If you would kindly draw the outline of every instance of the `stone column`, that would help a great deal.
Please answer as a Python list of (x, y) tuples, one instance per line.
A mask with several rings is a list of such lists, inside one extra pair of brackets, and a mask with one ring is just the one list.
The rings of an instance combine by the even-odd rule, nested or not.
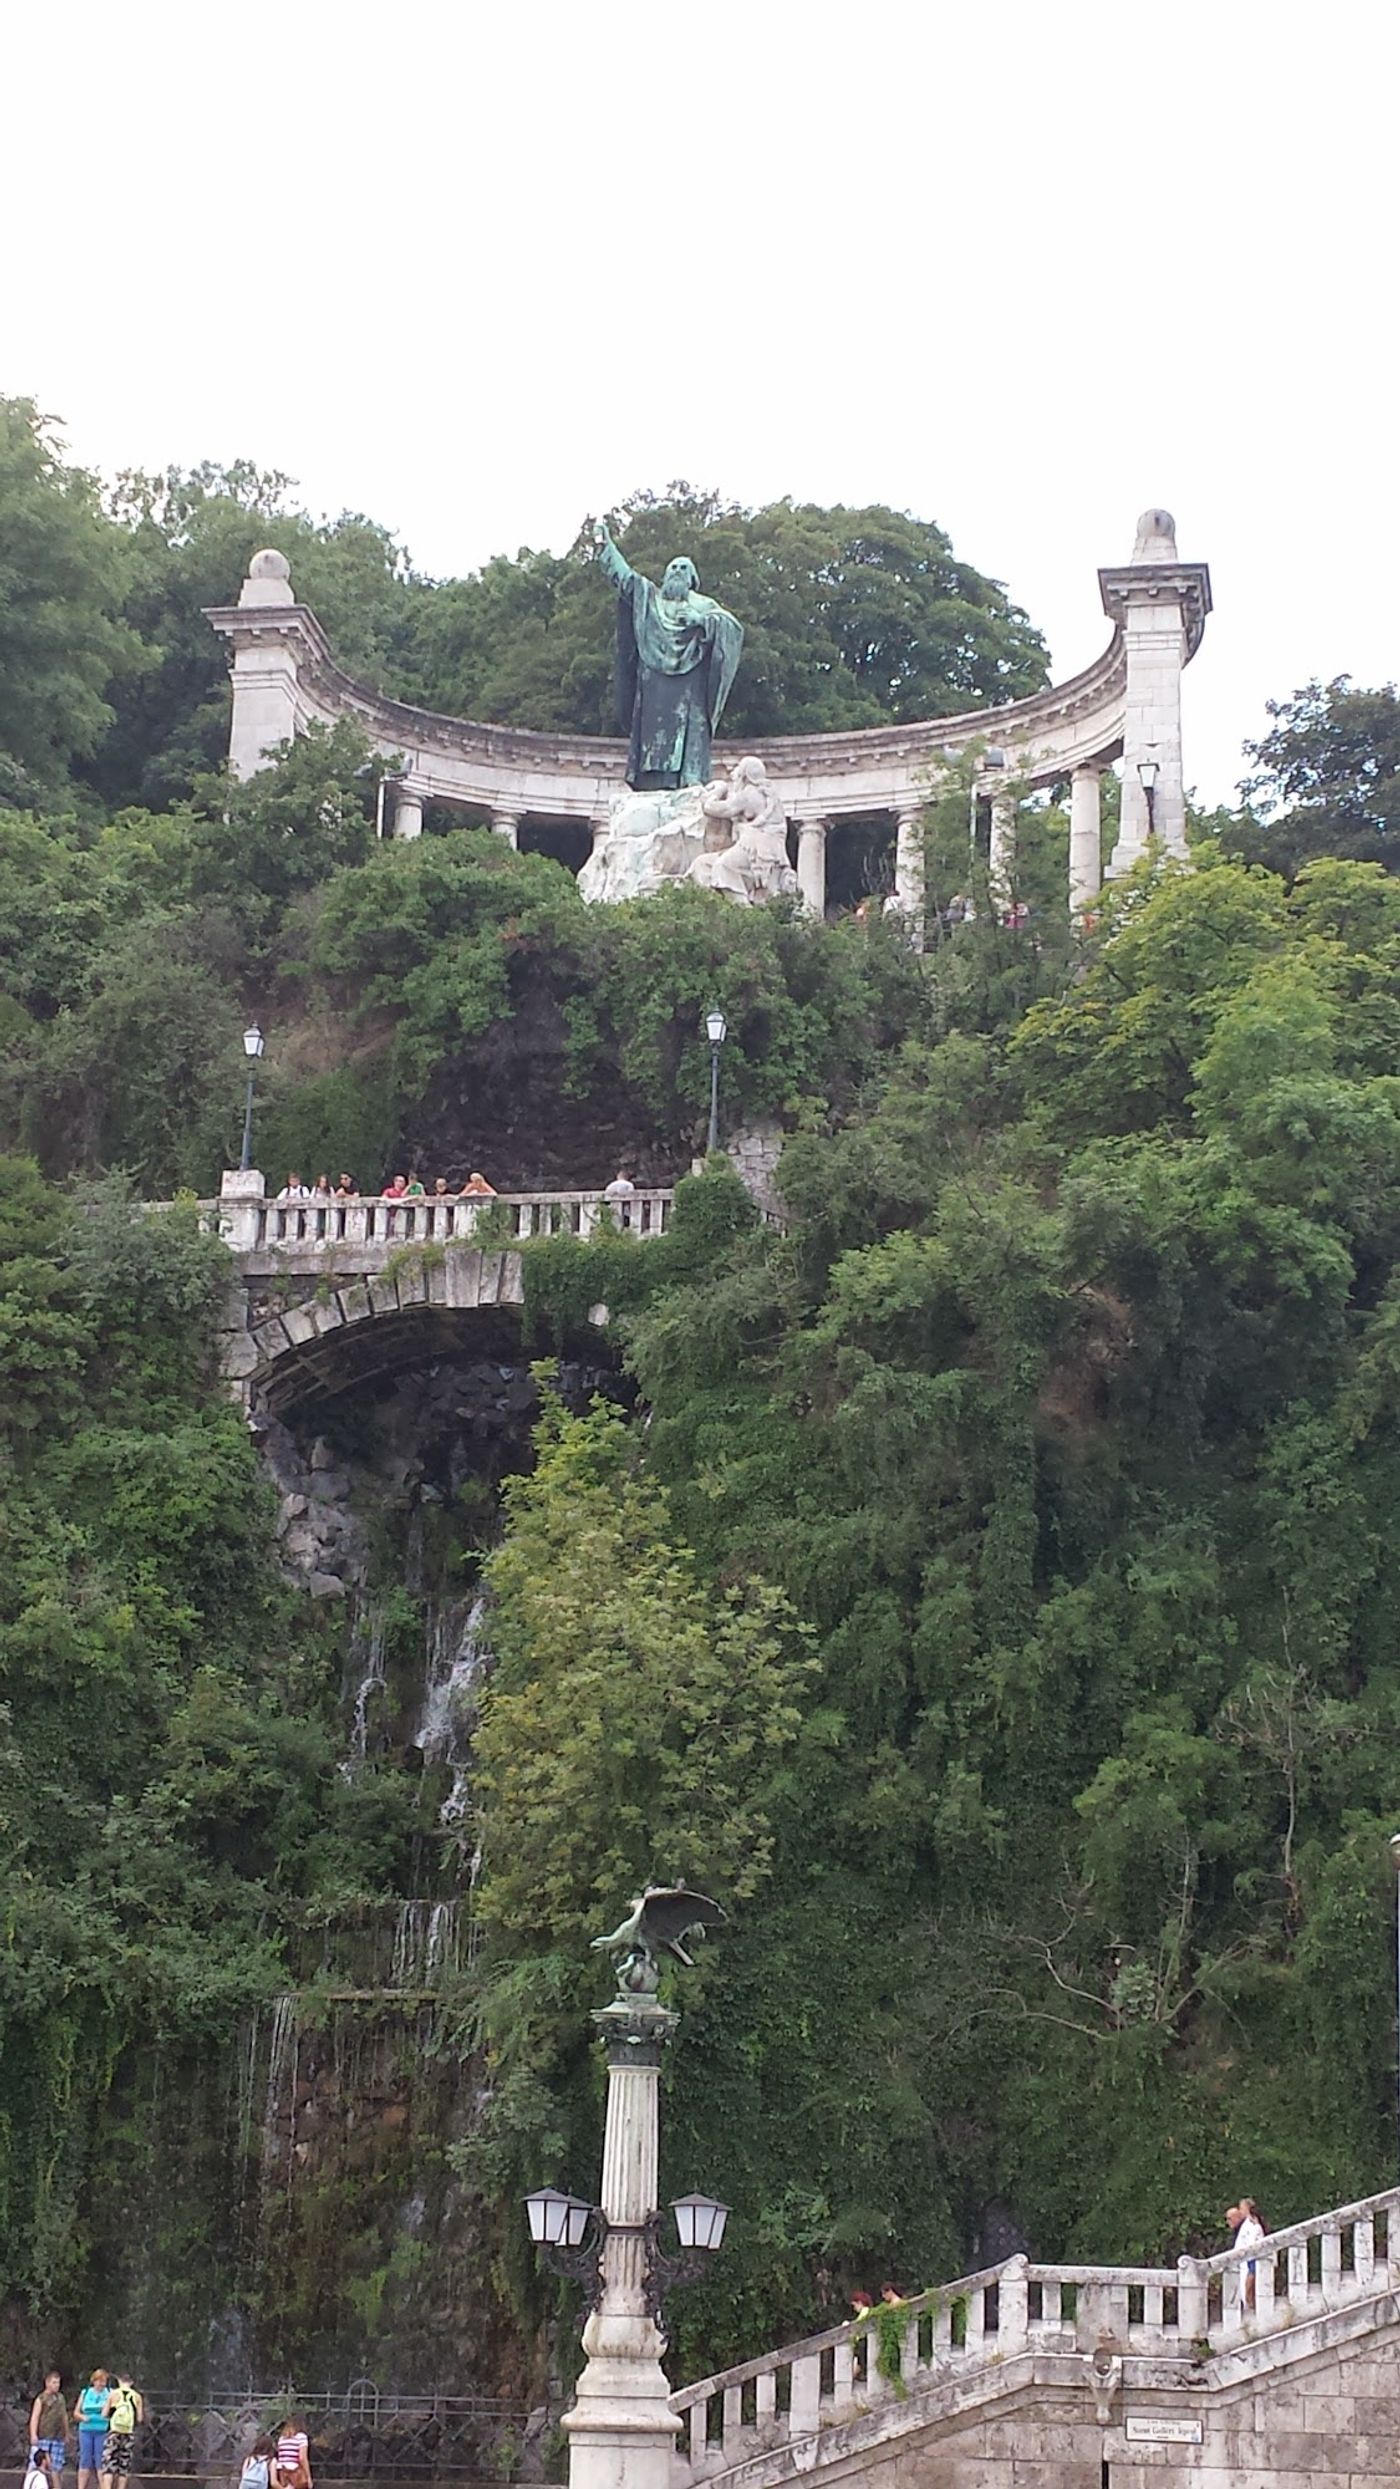
[(925, 837), (922, 811), (912, 810), (898, 814), (896, 826), (896, 865), (895, 894), (916, 948), (923, 949), (925, 922)]
[(246, 780), (295, 737), (298, 722), (299, 636), (294, 617), (295, 598), (286, 557), (271, 548), (253, 554), (241, 588), (234, 627), (229, 634), (233, 650), (231, 673), (233, 695), (229, 751), (230, 774)]
[(826, 819), (814, 819), (799, 823), (797, 869), (800, 894), (807, 912), (819, 919), (824, 918), (826, 894), (826, 846), (829, 823)]
[(1109, 867), (1111, 877), (1128, 871), (1154, 836), (1168, 853), (1186, 855), (1180, 685), (1182, 669), (1199, 640), (1210, 605), (1209, 575), (1204, 565), (1181, 562), (1177, 557), (1174, 523), (1168, 512), (1151, 509), (1140, 519), (1132, 564), (1099, 573), (1104, 607), (1122, 631), (1125, 657), (1122, 799), (1119, 835)]
[(1093, 907), (1101, 888), (1100, 804), (1101, 772), (1097, 763), (1078, 766), (1071, 776), (1069, 851), (1069, 900), (1071, 915), (1080, 915)]
[(423, 800), (422, 795), (401, 783), (396, 792), (393, 820), (392, 835), (396, 840), (415, 840), (421, 835), (423, 818)]
[(493, 832), (504, 839), (513, 849), (519, 846), (519, 816), (505, 811), (492, 810), (490, 826)]
[(1010, 795), (998, 789), (992, 793), (989, 856), (989, 875), (994, 897), (1009, 896), (1015, 861), (1015, 801)]
[(620, 1998), (594, 2018), (608, 2046), (608, 2080), (601, 2204), (608, 2230), (602, 2252), (603, 2285), (599, 2303), (585, 2324), (582, 2339), (587, 2358), (572, 2407), (561, 2423), (569, 2439), (569, 2489), (670, 2489), (675, 2440), (680, 2423), (670, 2408), (670, 2387), (661, 2363), (662, 2336), (647, 2309), (648, 2224), (657, 2212), (658, 2102), (661, 2052), (678, 2019), (650, 1997)]

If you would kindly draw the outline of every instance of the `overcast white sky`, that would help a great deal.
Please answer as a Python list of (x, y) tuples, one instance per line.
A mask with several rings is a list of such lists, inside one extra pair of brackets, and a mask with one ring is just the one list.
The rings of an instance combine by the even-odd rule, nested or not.
[(72, 452), (102, 470), (244, 456), (290, 471), (314, 512), (360, 508), (388, 525), (435, 575), (526, 544), (566, 547), (583, 514), (681, 475), (740, 500), (886, 501), (942, 523), (960, 556), (1002, 579), (1048, 636), (1057, 676), (1084, 665), (1104, 642), (1095, 567), (1129, 557), (1137, 512), (1158, 501), (1175, 511), (1182, 556), (1210, 561), (1217, 610), (1187, 680), (1187, 774), (1207, 801), (1229, 798), (1268, 697), (1344, 670), (1368, 684), (1396, 675), (1396, 141), (1400, 56), (1394, 7), (1245, 0), (1068, 0), (957, 7), (821, 0), (458, 1), (127, 1), (119, 8), (57, 0), (6, 19), (7, 256), (0, 282), (0, 383), (65, 419)]

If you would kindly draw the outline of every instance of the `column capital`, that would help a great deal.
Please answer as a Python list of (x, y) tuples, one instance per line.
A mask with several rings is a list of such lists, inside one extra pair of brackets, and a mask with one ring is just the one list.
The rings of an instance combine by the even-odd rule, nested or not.
[(1124, 627), (1130, 609), (1178, 607), (1186, 633), (1188, 654), (1194, 655), (1203, 635), (1205, 620), (1212, 608), (1209, 567), (1205, 564), (1167, 561), (1100, 568), (1098, 576), (1104, 611), (1120, 627)]

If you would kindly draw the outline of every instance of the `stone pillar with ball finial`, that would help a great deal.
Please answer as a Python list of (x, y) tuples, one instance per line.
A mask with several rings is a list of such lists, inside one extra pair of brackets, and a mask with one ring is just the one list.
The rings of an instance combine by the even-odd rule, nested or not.
[(1205, 564), (1181, 562), (1177, 553), (1174, 520), (1169, 512), (1155, 507), (1140, 518), (1131, 564), (1098, 573), (1104, 609), (1122, 632), (1126, 665), (1120, 830), (1108, 871), (1114, 878), (1129, 871), (1154, 837), (1169, 854), (1183, 856), (1187, 853), (1181, 718), (1181, 673), (1199, 643), (1211, 604), (1209, 572)]

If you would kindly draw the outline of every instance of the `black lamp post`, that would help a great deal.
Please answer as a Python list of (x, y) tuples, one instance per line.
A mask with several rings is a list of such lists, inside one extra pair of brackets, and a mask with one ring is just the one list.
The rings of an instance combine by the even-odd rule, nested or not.
[(243, 1132), (239, 1171), (248, 1171), (251, 1165), (252, 1127), (256, 1065), (264, 1052), (265, 1040), (260, 1027), (255, 1022), (243, 1031), (243, 1045), (248, 1064)]
[(706, 1028), (711, 1051), (711, 1087), (708, 1150), (710, 1155), (716, 1151), (718, 1143), (718, 1104), (720, 1051), (727, 1036), (727, 1024), (724, 1013), (719, 1008), (713, 1008), (706, 1014)]

